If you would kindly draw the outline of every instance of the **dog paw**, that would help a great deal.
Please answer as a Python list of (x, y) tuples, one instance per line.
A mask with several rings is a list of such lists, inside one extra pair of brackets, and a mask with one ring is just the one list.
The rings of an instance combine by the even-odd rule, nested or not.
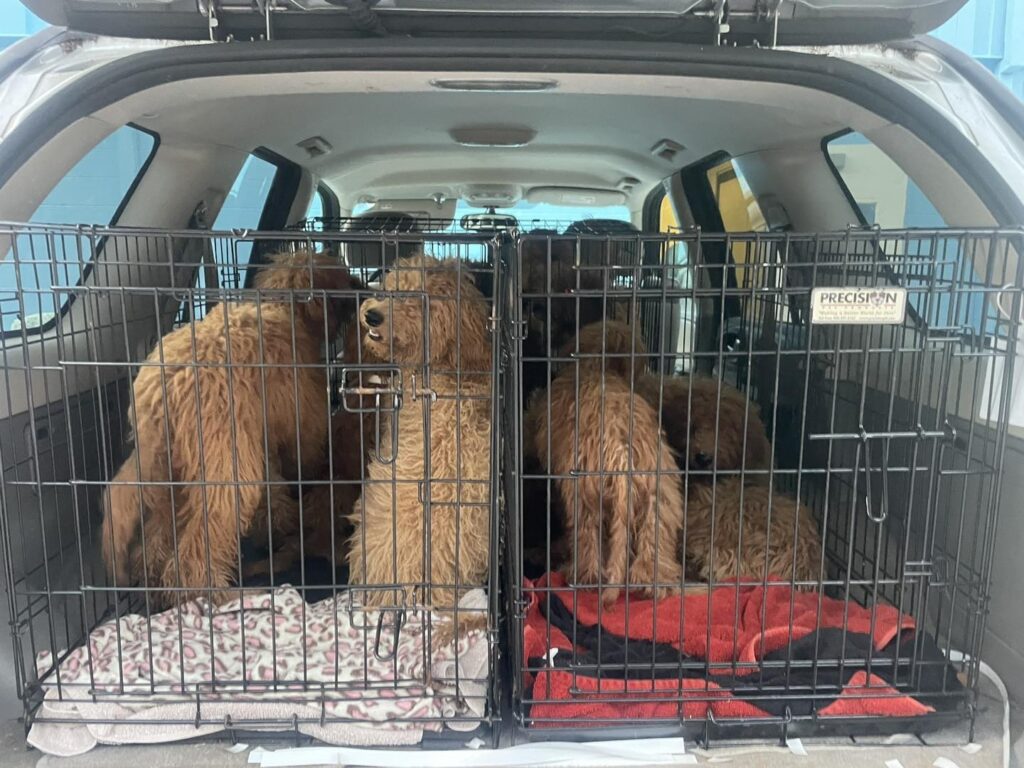
[(603, 589), (601, 593), (602, 602), (605, 608), (609, 608), (613, 607), (619, 598), (621, 590), (617, 587), (609, 587)]

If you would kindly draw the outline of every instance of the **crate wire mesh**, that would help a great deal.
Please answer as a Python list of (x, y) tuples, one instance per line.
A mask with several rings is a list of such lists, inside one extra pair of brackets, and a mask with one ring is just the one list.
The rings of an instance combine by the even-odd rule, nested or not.
[[(500, 599), (507, 600), (513, 715), (530, 736), (588, 733), (553, 694), (546, 664), (556, 658), (570, 697), (591, 697), (603, 705), (636, 704), (614, 686), (623, 679), (658, 686), (656, 711), (591, 715), (591, 725), (662, 729), (667, 721), (717, 732), (860, 726), (870, 730), (921, 728), (944, 717), (970, 718), (987, 596), (1021, 301), (1021, 233), (1014, 231), (852, 231), (835, 234), (601, 233), (558, 225), (548, 233), (373, 232), (345, 220), (276, 233), (223, 233), (3, 225), (0, 235), (17, 290), (0, 295), (5, 381), (1, 528), (20, 687), (29, 716), (40, 722), (77, 722), (90, 703), (134, 701), (157, 690), (154, 673), (126, 677), (125, 643), (149, 654), (182, 646), (182, 624), (153, 625), (158, 589), (112, 583), (100, 555), (101, 494), (130, 453), (126, 422), (134, 407), (130, 384), (161, 337), (174, 328), (192, 329), (221, 303), (286, 304), (291, 315), (319, 298), (418, 304), (420, 313), (465, 299), (373, 285), (336, 290), (256, 290), (255, 278), (269, 253), (306, 247), (338, 251), (364, 283), (417, 249), (457, 263), (490, 302), (491, 381), (488, 479), (442, 477), (470, 512), (480, 504), (460, 494), (485, 485), (490, 537), (484, 601), (455, 607), (468, 623), (484, 615), (486, 663), (475, 674), (430, 663), (441, 642), (425, 615), (431, 586), (468, 587), (464, 582), (438, 584), (430, 530), (422, 528), (423, 565), (409, 580), (349, 591), (340, 551), (313, 563), (301, 525), (298, 560), (286, 574), (269, 515), (261, 540), (243, 544), (237, 565), (272, 561), (239, 591), (250, 598), (289, 581), (300, 590), (239, 607), (239, 617), (282, 616), (306, 640), (324, 628), (353, 627), (358, 673), (345, 678), (337, 655), (319, 677), (305, 649), (294, 666), (279, 670), (278, 634), (270, 632), (267, 678), (255, 682), (244, 650), (241, 674), (214, 672), (198, 686), (176, 666), (170, 691), (193, 706), (156, 722), (181, 726), (294, 728), (329, 738), (319, 727), (388, 718), (395, 700), (420, 701), (425, 690), (454, 691), (463, 708), (416, 708), (403, 722), (423, 730), (498, 719), (499, 675), (493, 674)], [(577, 401), (579, 367), (597, 364), (602, 402), (618, 363), (639, 361), (628, 387), (634, 397), (639, 375), (656, 376), (656, 404), (664, 405), (674, 383), (689, 376), (718, 377), (746, 394), (745, 418), (758, 411), (771, 444), (771, 467), (656, 467), (656, 485), (679, 483), (688, 521), (694, 487), (721, 489), (737, 479), (804, 502), (819, 533), (816, 576), (802, 593), (856, 607), (888, 605), (913, 619), (920, 641), (889, 653), (796, 655), (800, 639), (788, 628), (780, 655), (769, 660), (740, 659), (733, 625), (723, 659), (698, 658), (682, 645), (669, 649), (631, 635), (620, 641), (621, 658), (604, 658), (616, 633), (597, 632), (595, 649), (580, 650), (593, 625), (573, 622), (570, 647), (550, 652), (560, 629), (551, 610), (534, 627), (548, 658), (529, 655), (524, 638), (536, 608), (567, 594), (573, 614), (602, 584), (580, 584), (578, 564), (560, 589), (535, 579), (574, 551), (559, 539), (558, 483), (615, 474), (599, 469), (560, 475), (528, 455), (524, 413), (555, 375), (570, 371)], [(406, 403), (417, 403), (414, 432), (430, 442), (433, 407), (451, 399), (432, 387), (429, 376), (454, 372), (438, 364), (414, 382), (393, 359), (367, 361), (362, 334), (353, 343), (337, 338), (313, 369), (325, 377), (325, 411), (354, 417), (355, 432), (394, 439)], [(894, 325), (823, 325), (810, 322), (812, 288), (857, 286), (906, 288), (907, 318)], [(836, 697), (835, 677), (853, 670), (882, 674), (854, 699), (901, 701), (916, 696), (937, 711), (919, 717), (824, 717), (821, 710)], [(588, 353), (571, 342), (578, 329), (602, 318), (633, 324), (643, 345), (616, 356), (602, 331), (598, 353)], [(717, 595), (765, 586), (785, 590), (781, 609), (791, 618), (799, 602), (795, 574), (761, 571), (730, 580), (710, 578)], [(326, 467), (318, 477), (296, 467), (299, 516), (309, 516), (305, 490), (340, 496), (347, 485), (333, 470), (338, 444), (329, 431)], [(105, 638), (118, 659), (102, 669), (93, 642), (79, 679), (67, 682), (58, 674), (80, 660), (91, 629), (141, 610), (142, 624), (115, 627)], [(723, 673), (742, 681), (732, 692), (763, 712), (757, 717), (716, 714)], [(247, 720), (223, 709), (258, 694), (291, 713)], [(679, 616), (710, 640), (712, 627), (706, 605)], [(415, 482), (417, 502), (442, 515), (446, 500), (433, 505), (430, 484)], [(948, 679), (943, 656), (963, 650), (961, 681)], [(337, 708), (337, 697), (374, 704), (377, 714)], [(720, 397), (711, 408), (714, 447), (721, 441)], [(423, 635), (426, 642), (404, 655), (396, 641)], [(368, 592), (388, 594), (384, 606), (362, 607)], [(456, 397), (456, 421), (479, 399)], [(768, 615), (759, 606), (752, 627), (763, 635)], [(333, 608), (326, 617), (310, 609), (315, 596)], [(409, 480), (387, 475), (379, 484), (394, 489)], [(674, 554), (674, 544), (659, 540), (658, 556)], [(331, 541), (346, 523), (330, 516)], [(699, 574), (684, 573), (679, 584), (703, 582)], [(267, 494), (285, 481), (259, 480)], [(615, 613), (598, 601), (594, 619)], [(508, 554), (500, 574), (498, 548), (502, 540)], [(376, 482), (364, 472), (356, 476), (360, 488)], [(205, 647), (212, 664), (226, 649)], [(575, 429), (572, 409), (557, 414)], [(627, 612), (643, 598), (623, 597)], [(393, 467), (391, 451), (374, 459)], [(261, 630), (241, 619), (241, 633)], [(633, 423), (627, 441), (643, 437)], [(821, 637), (820, 613), (810, 628)]]
[[(406, 742), (447, 725), (463, 730), (494, 721), (498, 679), (493, 673), (497, 614), (498, 464), (498, 405), (495, 288), (498, 243), (492, 235), (350, 233), (244, 232), (232, 233), (7, 224), (0, 226), (0, 243), (17, 289), (0, 295), (4, 370), (2, 515), (0, 519), (19, 685), (29, 723), (110, 721), (112, 711), (97, 704), (139, 707), (151, 696), (168, 707), (153, 714), (154, 723), (207, 728), (297, 730), (331, 740), (352, 740), (351, 725), (397, 728)], [(350, 523), (365, 531), (367, 506), (354, 500), (371, 490), (382, 500), (406, 501), (403, 534), (415, 533), (420, 551), (399, 550), (392, 563), (421, 561), (348, 590), (350, 564), (367, 571), (363, 547), (349, 547)], [(103, 562), (104, 493), (129, 493), (135, 507), (127, 577)], [(424, 319), (444, 312), (478, 318), (483, 336), (472, 338), (478, 370), (461, 368), (459, 323), (450, 338), (423, 332)], [(304, 251), (359, 252), (358, 280), (389, 273), (413, 275), (402, 285), (346, 283), (340, 259), (321, 266), (297, 255)], [(159, 382), (157, 402), (171, 428), (147, 436), (133, 382), (147, 370)], [(461, 438), (467, 419), (451, 424), (451, 413), (469, 412), (489, 424), (472, 445), (475, 475), (464, 477)], [(143, 477), (136, 450), (143, 445), (175, 469), (160, 477)], [(399, 433), (420, 448), (420, 477), (395, 476), (408, 446), (393, 439)], [(230, 438), (227, 476), (213, 479), (213, 431)], [(356, 309), (371, 299), (392, 334), (370, 345), (372, 325)], [(198, 557), (202, 578), (187, 580), (186, 530), (198, 521)], [(275, 269), (289, 279), (260, 283), (269, 256), (282, 251), (297, 259)], [(229, 584), (212, 581), (214, 549), (227, 547)], [(218, 485), (229, 490), (231, 514), (210, 520)], [(243, 475), (239, 455), (261, 447), (258, 477)], [(196, 490), (201, 501), (192, 518), (167, 522)], [(429, 461), (440, 450), (457, 457), (445, 477)], [(200, 476), (177, 476), (185, 455), (199, 456)], [(194, 389), (168, 394), (167, 381), (184, 371)], [(235, 417), (247, 397), (258, 400), (251, 423)], [(241, 515), (253, 488), (259, 497), (248, 530)], [(455, 578), (430, 565), (431, 557), (452, 559)], [(448, 607), (430, 599), (438, 586), (456, 594)], [(138, 501), (147, 491), (166, 502), (158, 511)], [(186, 359), (171, 358), (170, 333), (176, 333)], [(432, 293), (434, 274), (446, 277), (450, 292)], [(394, 262), (419, 251), (438, 262)], [(472, 554), (477, 559), (471, 580), (459, 564)], [(412, 517), (403, 484), (416, 486)], [(421, 322), (414, 334), (400, 323), (403, 317)], [(198, 406), (209, 383), (214, 405)], [(451, 621), (458, 623), (458, 646), (451, 644)], [(452, 551), (433, 551), (445, 535)], [(389, 602), (369, 599), (374, 592), (391, 594)], [(380, 502), (371, 515), (393, 515)], [(472, 518), (476, 541), (464, 542)], [(170, 571), (151, 567), (163, 555)], [(463, 381), (479, 382), (464, 398)], [(253, 700), (269, 708), (238, 709)], [(441, 431), (452, 444), (434, 446)], [(133, 444), (129, 418), (138, 424)]]
[[(558, 738), (619, 726), (667, 733), (683, 727), (701, 735), (912, 730), (961, 719), (971, 722), (987, 602), (1015, 352), (1019, 350), (1023, 260), (1019, 230), (871, 230), (836, 233), (645, 234), (598, 237), (523, 236), (509, 268), (503, 341), (508, 348), (505, 491), (512, 516), (506, 583), (511, 595), (510, 650), (515, 718), (531, 738)], [(625, 503), (627, 521), (646, 509), (638, 493), (623, 501), (612, 492), (617, 474), (677, 487), (683, 496), (680, 542), (661, 541), (655, 556), (683, 560), (676, 601), (647, 602), (628, 568), (641, 569), (640, 533), (626, 535), (627, 576), (613, 579), (600, 566), (617, 553), (612, 513)], [(906, 319), (877, 324), (813, 322), (813, 289), (898, 289), (906, 292)], [(728, 460), (729, 447), (752, 441), (751, 420), (758, 411), (771, 450), (763, 467), (744, 452)], [(627, 471), (586, 446), (613, 438), (616, 426), (635, 457)], [(756, 556), (744, 570), (744, 534), (756, 545), (779, 548), (789, 558), (780, 573)], [(673, 447), (683, 461), (639, 466), (636, 442)], [(709, 401), (698, 387), (721, 380), (747, 395), (739, 412), (726, 413), (721, 385)], [(732, 548), (733, 559), (695, 574), (690, 567), (706, 544), (712, 557)], [(609, 318), (630, 323), (643, 337), (617, 345)], [(904, 643), (856, 646), (858, 632), (872, 639), (883, 625)], [(639, 426), (640, 399), (649, 401), (658, 423), (645, 435)], [(675, 513), (664, 494), (645, 500), (657, 520)], [(600, 331), (587, 348), (571, 337), (596, 320)], [(713, 547), (715, 526), (733, 525), (725, 549)], [(595, 595), (629, 586), (635, 591), (610, 604)], [(694, 441), (708, 446), (705, 466), (692, 462)], [(950, 651), (963, 651), (965, 661), (950, 666)], [(798, 498), (811, 519), (793, 513)], [(634, 399), (612, 399), (617, 386)], [(809, 562), (800, 580), (800, 550)]]

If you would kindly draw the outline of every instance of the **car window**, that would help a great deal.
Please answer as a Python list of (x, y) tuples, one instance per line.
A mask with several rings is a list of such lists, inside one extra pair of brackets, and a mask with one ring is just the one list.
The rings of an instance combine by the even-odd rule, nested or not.
[[(122, 126), (94, 147), (58, 182), (29, 219), (34, 224), (110, 225), (114, 223), (153, 154), (158, 143), (155, 135), (130, 126)], [(79, 283), (93, 255), (93, 247), (85, 247), (47, 252), (46, 243), (37, 238), (25, 236), (19, 238), (0, 264), (0, 309), (3, 331), (38, 331), (46, 327), (60, 314), (71, 299), (71, 292), (51, 290), (53, 286), (73, 286)]]
[[(246, 160), (236, 177), (213, 225), (215, 231), (236, 230), (257, 230), (272, 186), (278, 170), (278, 166), (252, 153)], [(186, 302), (179, 315), (178, 322), (201, 318), (218, 300), (217, 290), (245, 287), (245, 271), (253, 252), (254, 242), (231, 239), (231, 252), (207, 252), (205, 265), (197, 270), (196, 289), (191, 306)]]
[(854, 201), (863, 223), (889, 229), (927, 227), (934, 228), (946, 226), (946, 222), (911, 177), (883, 151), (862, 134), (850, 132), (826, 141), (827, 157), (849, 196)]
[(306, 219), (317, 219), (323, 217), (326, 209), (324, 198), (324, 193), (319, 187), (314, 193), (307, 210)]
[[(717, 204), (725, 232), (764, 232), (769, 230), (760, 206), (738, 166), (731, 158), (710, 168), (707, 173), (708, 182)], [(731, 247), (732, 260), (735, 265), (734, 274), (737, 286), (746, 288), (748, 275), (745, 266), (754, 255), (754, 245), (746, 243), (733, 243)]]
[(768, 231), (766, 221), (759, 205), (740, 169), (731, 158), (710, 168), (707, 172), (708, 181), (718, 206), (725, 230), (731, 232)]
[[(514, 206), (495, 209), (495, 213), (516, 216), (522, 230), (527, 231), (534, 229), (551, 229), (564, 230), (567, 225), (580, 220), (610, 219), (628, 222), (632, 220), (629, 209), (625, 205), (603, 207), (561, 206), (543, 203), (530, 203), (526, 201), (521, 201)], [(459, 200), (455, 206), (453, 227), (455, 231), (462, 231), (459, 225), (460, 219), (467, 214), (483, 212), (488, 209)], [(372, 209), (374, 204), (364, 202), (355, 204), (350, 215), (358, 216)]]
[[(824, 145), (828, 160), (849, 199), (853, 202), (863, 224), (889, 229), (932, 230), (945, 228), (948, 224), (911, 176), (881, 149), (860, 133), (849, 132), (827, 140)], [(937, 280), (943, 284), (958, 280), (981, 285), (971, 256), (965, 257), (956, 238), (944, 236), (942, 232), (921, 231), (920, 236), (909, 235), (893, 245), (893, 252), (889, 253), (894, 269), (894, 281), (910, 289), (908, 300), (918, 322), (927, 327), (952, 328), (965, 324), (981, 328), (986, 311), (984, 293), (972, 294), (966, 302), (955, 302), (949, 292), (929, 289)], [(939, 254), (939, 263), (932, 264), (933, 254)]]
[[(252, 153), (245, 161), (230, 190), (213, 225), (214, 230), (254, 230), (258, 228), (266, 203), (278, 169), (276, 165)], [(240, 268), (247, 264), (251, 255), (253, 243), (249, 242), (238, 243), (237, 253), (231, 255), (231, 261)]]
[[(780, 256), (774, 244), (747, 242), (733, 242), (728, 249), (733, 267), (725, 278), (734, 281), (734, 287), (740, 289), (738, 295), (725, 300), (725, 326), (723, 330), (723, 343), (728, 349), (739, 338), (741, 346), (758, 337), (771, 325), (765, 325), (768, 318), (773, 317), (775, 323), (786, 323), (790, 312), (784, 302), (747, 297), (747, 288), (772, 288), (772, 296), (780, 295), (783, 285), (783, 271), (772, 266), (781, 262)], [(737, 163), (731, 158), (710, 167), (707, 172), (707, 181), (717, 206), (724, 231), (741, 233), (768, 232), (770, 228), (761, 206)]]
[[(561, 231), (574, 222), (589, 220), (608, 219), (628, 222), (632, 220), (629, 209), (625, 205), (588, 207), (582, 206), (562, 206), (545, 203), (533, 203), (521, 201), (514, 206), (495, 209), (495, 213), (514, 216), (518, 221), (521, 230), (528, 232), (534, 229), (556, 229)], [(480, 213), (483, 209), (460, 200), (455, 208), (455, 224), (457, 229), (460, 218), (468, 213)]]

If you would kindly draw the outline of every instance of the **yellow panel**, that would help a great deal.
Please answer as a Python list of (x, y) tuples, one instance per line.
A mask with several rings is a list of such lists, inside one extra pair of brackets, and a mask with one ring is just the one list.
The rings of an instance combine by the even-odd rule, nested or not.
[(659, 214), (659, 232), (664, 233), (678, 232), (679, 225), (675, 210), (669, 195), (665, 195), (662, 199)]
[[(719, 206), (720, 215), (726, 232), (739, 232), (766, 231), (767, 227), (756, 199), (730, 159), (708, 170), (708, 179)], [(748, 262), (750, 246), (741, 243), (732, 245), (732, 257), (736, 267), (734, 271), (737, 286), (745, 287), (746, 270), (742, 267)]]

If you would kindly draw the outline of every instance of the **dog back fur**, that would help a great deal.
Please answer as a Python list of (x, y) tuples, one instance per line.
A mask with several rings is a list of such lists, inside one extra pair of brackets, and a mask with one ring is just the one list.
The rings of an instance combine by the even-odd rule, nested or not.
[(627, 325), (603, 322), (586, 327), (562, 352), (611, 353), (611, 371), (602, 368), (601, 357), (581, 357), (578, 364), (560, 371), (547, 390), (533, 397), (525, 421), (527, 439), (541, 466), (555, 476), (565, 520), (565, 538), (574, 555), (563, 567), (569, 577), (582, 584), (603, 584), (602, 600), (611, 605), (624, 587), (654, 598), (682, 588), (682, 570), (674, 554), (682, 516), (682, 495), (674, 459), (653, 407), (632, 391), (629, 382), (614, 370), (632, 372), (632, 362), (625, 355), (643, 345)]
[[(299, 251), (276, 255), (256, 280), (256, 286), (270, 292), (259, 301), (221, 302), (201, 321), (166, 334), (141, 367), (134, 383), (130, 416), (135, 448), (107, 491), (103, 538), (104, 557), (120, 585), (145, 577), (148, 584), (165, 588), (165, 603), (190, 598), (204, 588), (227, 588), (236, 570), (238, 542), (268, 498), (284, 526), (296, 510), (287, 482), (301, 471), (312, 472), (323, 460), (327, 426), (326, 368), (310, 365), (321, 361), (323, 345), (355, 307), (354, 299), (318, 294), (323, 290), (342, 291), (356, 285), (345, 269), (330, 255)], [(139, 572), (138, 557), (129, 555), (140, 529), (146, 536), (146, 573)], [(167, 481), (183, 482), (168, 491)]]
[(772, 492), (767, 486), (745, 482), (740, 477), (719, 479), (715, 484), (701, 483), (691, 485), (687, 500), (686, 527), (680, 542), (688, 569), (692, 566), (700, 579), (713, 583), (739, 578), (763, 582), (766, 577), (788, 582), (794, 579), (805, 589), (815, 588), (820, 579), (822, 544), (813, 516), (808, 508), (791, 496)]

